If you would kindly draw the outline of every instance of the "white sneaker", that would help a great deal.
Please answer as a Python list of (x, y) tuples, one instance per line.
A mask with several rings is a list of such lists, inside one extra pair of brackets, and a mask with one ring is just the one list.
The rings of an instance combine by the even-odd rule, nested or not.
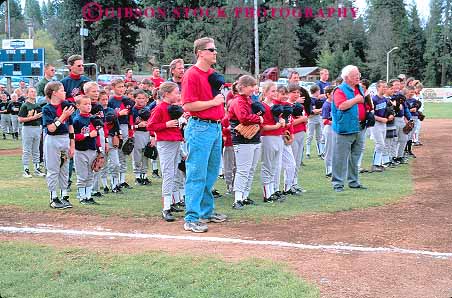
[(29, 169), (25, 169), (23, 173), (23, 177), (26, 178), (32, 178), (32, 176), (29, 171)]
[(34, 175), (41, 177), (45, 177), (47, 175), (44, 173), (40, 171), (42, 170), (38, 169), (35, 169), (34, 171)]

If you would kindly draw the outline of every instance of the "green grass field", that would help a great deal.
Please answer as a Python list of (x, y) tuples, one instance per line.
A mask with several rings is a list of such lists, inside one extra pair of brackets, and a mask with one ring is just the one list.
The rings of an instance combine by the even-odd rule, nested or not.
[(249, 260), (231, 264), (212, 258), (197, 258), (185, 256), (172, 256), (161, 253), (148, 253), (134, 256), (116, 255), (109, 253), (94, 253), (79, 249), (56, 250), (49, 247), (18, 243), (0, 243), (0, 258), (2, 262), (0, 273), (0, 297), (8, 298), (17, 297), (23, 298), (28, 297), (68, 298), (88, 297), (92, 298), (107, 297), (160, 297), (203, 298), (220, 297), (224, 298), (255, 297), (272, 297), (287, 298), (291, 297), (310, 298), (319, 297), (319, 290), (286, 270), (283, 265), (260, 260)]
[[(362, 183), (370, 189), (366, 191), (346, 189), (345, 192), (338, 194), (333, 192), (330, 181), (324, 177), (324, 162), (316, 157), (305, 161), (306, 166), (302, 167), (299, 177), (300, 184), (308, 191), (300, 197), (291, 196), (285, 203), (263, 203), (260, 179), (260, 169), (256, 170), (251, 197), (257, 202), (257, 206), (250, 206), (244, 210), (238, 211), (231, 208), (233, 201), (233, 196), (224, 196), (216, 201), (217, 210), (227, 214), (233, 219), (248, 219), (261, 220), (267, 217), (283, 217), (296, 215), (305, 212), (331, 212), (376, 206), (397, 201), (402, 197), (410, 194), (413, 188), (409, 173), (410, 167), (406, 165), (380, 173), (362, 174)], [(18, 206), (27, 211), (50, 211), (48, 204), (48, 194), (44, 178), (35, 177), (27, 179), (22, 177), (22, 169), (20, 156), (0, 156), (0, 163), (2, 167), (0, 174), (0, 205)], [(153, 186), (136, 186), (122, 195), (116, 195), (110, 194), (98, 200), (102, 204), (98, 206), (82, 206), (77, 203), (75, 197), (75, 190), (70, 194), (75, 208), (63, 212), (86, 214), (98, 214), (104, 216), (112, 215), (141, 217), (160, 216), (161, 204), (161, 180), (153, 180)], [(370, 168), (373, 144), (368, 140), (363, 166)], [(225, 185), (224, 180), (219, 179), (216, 186), (221, 193), (225, 193)], [(133, 176), (129, 174), (128, 181), (133, 182)], [(16, 146), (20, 147), (20, 142), (16, 141)], [(182, 217), (182, 213), (176, 215)]]
[(425, 103), (425, 108), (424, 113), (428, 119), (452, 119), (452, 103), (436, 103), (429, 102)]

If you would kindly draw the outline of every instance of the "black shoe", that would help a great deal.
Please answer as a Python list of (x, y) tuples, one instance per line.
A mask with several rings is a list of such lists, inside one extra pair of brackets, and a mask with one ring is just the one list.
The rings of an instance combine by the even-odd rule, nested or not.
[(325, 177), (327, 178), (331, 178), (332, 177), (332, 173), (328, 173), (330, 174), (326, 174)]
[(156, 178), (157, 179), (161, 178), (161, 177), (158, 172), (158, 170), (153, 170), (152, 177), (152, 178)]
[(87, 199), (88, 204), (94, 205), (98, 205), (100, 204), (93, 199), (94, 198), (91, 198)]
[(179, 201), (181, 202), (176, 203), (177, 206), (181, 208), (185, 208), (185, 202)]
[(131, 189), (132, 189), (134, 188), (130, 186), (127, 182), (124, 182), (120, 184), (120, 188)]
[(136, 178), (135, 181), (135, 185), (141, 185), (143, 183), (143, 179), (139, 178)]
[(64, 205), (63, 209), (72, 208), (73, 208), (72, 204), (69, 201), (69, 196), (65, 196), (61, 199), (61, 203)]
[(342, 187), (336, 187), (335, 186), (334, 191), (340, 193), (338, 192), (343, 192), (344, 190), (344, 188)]
[(104, 186), (103, 192), (104, 190), (104, 194), (108, 194), (110, 191), (110, 190), (107, 186), (105, 188)]
[(101, 192), (98, 191), (98, 192), (93, 193), (92, 196), (95, 197), (102, 197), (103, 196)]
[(244, 209), (244, 203), (241, 201), (236, 201), (238, 202), (234, 202), (232, 206), (233, 209), (240, 210)]
[(152, 185), (152, 183), (148, 178), (144, 178), (140, 181), (142, 181), (141, 184), (144, 185)]
[(218, 199), (216, 198), (220, 198), (223, 196), (215, 189), (213, 189), (212, 191), (212, 195), (214, 196), (214, 198)]
[(50, 203), (50, 207), (56, 209), (65, 209), (64, 206), (64, 204), (58, 199), (60, 198), (53, 198)]
[(184, 210), (185, 209), (181, 209), (177, 204), (172, 204), (170, 207), (170, 212), (183, 212)]
[(243, 204), (246, 205), (255, 205), (255, 203), (252, 199), (246, 198), (247, 199), (243, 200)]
[(80, 202), (80, 204), (85, 205), (89, 205), (90, 204), (87, 199), (82, 199), (78, 202)]
[(278, 191), (276, 191), (273, 195), (277, 197), (278, 200), (285, 200), (286, 197), (285, 196), (283, 193), (284, 192)]
[(163, 210), (162, 213), (162, 217), (165, 221), (169, 222), (173, 222), (175, 221), (175, 217), (172, 215), (170, 210)]
[(123, 192), (119, 186), (120, 185), (116, 186), (117, 187), (113, 188), (111, 192), (115, 194), (123, 194)]
[(413, 157), (411, 158), (416, 158), (416, 156), (413, 152), (409, 151), (411, 152), (408, 152), (408, 156)]
[(217, 177), (220, 179), (224, 179), (224, 175), (222, 174), (221, 174)]
[(349, 188), (354, 189), (358, 189), (367, 190), (367, 187), (366, 187), (362, 185), (353, 186), (349, 185)]

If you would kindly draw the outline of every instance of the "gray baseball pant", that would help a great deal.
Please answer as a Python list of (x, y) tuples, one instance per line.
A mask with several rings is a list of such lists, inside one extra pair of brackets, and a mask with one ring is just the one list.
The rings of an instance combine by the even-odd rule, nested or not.
[(275, 187), (276, 175), (280, 176), (281, 171), (281, 167), (280, 165), (282, 158), (284, 143), (282, 136), (261, 136), (262, 150), (262, 155), (261, 176), (263, 187), (263, 194), (265, 198), (269, 198), (270, 196), (276, 192)]
[(22, 161), (24, 166), (28, 167), (30, 160), (31, 156), (33, 164), (40, 164), (40, 155), (39, 148), (41, 133), (41, 126), (23, 126), (22, 131), (22, 140), (23, 150)]
[(332, 125), (324, 125), (323, 134), (324, 134), (325, 146), (324, 150), (325, 154), (324, 159), (326, 174), (326, 175), (330, 175), (332, 172), (332, 162), (334, 141), (333, 138), (333, 132), (331, 126)]
[(295, 170), (294, 179), (292, 185), (294, 186), (298, 186), (298, 176), (301, 166), (303, 154), (305, 133), (304, 131), (300, 131), (294, 135), (294, 140), (292, 144), (291, 145), (294, 158), (295, 162)]
[(10, 115), (11, 121), (12, 131), (10, 132), (15, 133), (19, 132), (19, 126), (18, 115)]
[[(296, 164), (291, 145), (287, 145), (285, 143), (283, 147), (282, 160), (282, 168), (284, 171), (284, 191), (287, 191), (291, 189), (294, 179), (296, 179), (295, 176), (296, 168)], [(276, 187), (275, 185), (275, 189), (276, 191)], [(279, 184), (278, 187), (279, 189)]]
[[(96, 172), (93, 173), (93, 185), (92, 189), (96, 192), (100, 191), (99, 190), (99, 180), (101, 176), (102, 170), (104, 170), (107, 166), (107, 161), (104, 165), (104, 166), (100, 171)], [(99, 129), (98, 131), (100, 139), (101, 146), (104, 150), (105, 148), (105, 138), (104, 131), (103, 129)]]
[(138, 177), (142, 174), (146, 174), (148, 169), (148, 158), (144, 156), (144, 149), (150, 140), (149, 132), (139, 131), (135, 131), (134, 140), (134, 148), (132, 154), (133, 166), (133, 170), (134, 174)]
[(223, 149), (223, 169), (224, 177), (228, 192), (233, 190), (233, 185), (236, 167), (235, 164), (235, 157), (234, 150), (233, 146), (225, 146)]
[(307, 129), (308, 129), (307, 133), (306, 144), (306, 154), (310, 156), (310, 147), (315, 133), (316, 142), (317, 146), (317, 154), (319, 155), (323, 153), (322, 127), (322, 119), (320, 115), (314, 115), (309, 117), (308, 118)]
[(405, 124), (403, 117), (395, 117), (395, 121), (394, 122), (396, 126), (397, 130), (398, 141), (397, 148), (397, 157), (399, 158), (404, 156), (404, 152), (406, 145), (408, 141), (408, 134), (405, 134), (403, 131)]
[[(120, 176), (126, 175), (125, 174), (127, 170), (127, 163), (126, 155), (121, 151), (123, 150), (118, 150), (118, 153), (120, 165), (119, 170)], [(121, 123), (120, 128), (122, 135), (123, 140), (124, 144), (127, 140), (128, 138), (128, 124), (122, 124)], [(125, 181), (120, 181), (123, 182)]]
[[(44, 142), (44, 149), (47, 173), (46, 177), (48, 188), (51, 193), (55, 192), (59, 189), (66, 191), (68, 187), (69, 167), (69, 150), (70, 142), (68, 134), (63, 135), (46, 135)], [(62, 151), (68, 157), (60, 168), (61, 157)]]
[(416, 119), (415, 124), (414, 130), (413, 141), (414, 142), (416, 143), (420, 141), (420, 132), (422, 124), (422, 122), (418, 119)]
[(359, 174), (358, 161), (362, 152), (363, 144), (365, 140), (365, 136), (366, 130), (364, 129), (357, 133), (344, 135), (338, 134), (333, 131), (335, 143), (333, 147), (334, 157), (332, 163), (332, 184), (334, 188), (343, 188), (347, 175), (348, 177), (348, 182), (349, 186), (356, 186), (360, 185)]
[(0, 122), (0, 126), (4, 134), (10, 133), (12, 129), (11, 128), (11, 115), (9, 114), (2, 114), (1, 117)]
[(178, 171), (178, 163), (180, 151), (180, 141), (160, 141), (156, 143), (159, 156), (161, 172), (162, 174), (162, 194), (164, 203), (163, 210), (169, 210), (172, 203), (173, 193), (178, 192), (175, 182), (176, 176), (176, 171)]
[(391, 126), (387, 125), (385, 142), (385, 146), (383, 158), (383, 164), (387, 163), (392, 162), (392, 158), (393, 158), (397, 157), (397, 149), (398, 139), (397, 137), (389, 138), (388, 137), (389, 134), (395, 134), (391, 131), (396, 131), (396, 129), (395, 125)]
[(386, 132), (387, 128), (386, 127), (386, 123), (384, 123), (376, 121), (374, 126), (372, 130), (372, 138), (374, 139), (375, 145), (373, 159), (373, 165), (377, 166), (381, 166), (383, 163), (383, 157), (385, 154), (385, 146)]
[(408, 140), (413, 140), (411, 141), (415, 142), (415, 134), (417, 122), (419, 122), (418, 116), (413, 116), (412, 115), (411, 120), (413, 120), (414, 124), (414, 126), (410, 133), (408, 135)]
[(108, 137), (109, 141), (109, 144), (111, 144), (111, 147), (108, 154), (108, 170), (110, 174), (111, 178), (111, 187), (113, 188), (119, 185), (119, 174), (120, 168), (119, 149), (112, 146), (112, 139), (114, 139), (110, 136)]
[(233, 188), (234, 192), (243, 194), (242, 199), (247, 198), (250, 192), (255, 170), (260, 157), (261, 151), (261, 144), (260, 143), (256, 144), (238, 144), (233, 146), (235, 155), (236, 167), (236, 173), (234, 179), (234, 184)]
[[(75, 150), (74, 159), (74, 164), (76, 169), (77, 179), (77, 187), (79, 191), (79, 199), (87, 199), (91, 198), (91, 192), (93, 187), (94, 173), (91, 168), (92, 163), (96, 157), (97, 153), (95, 150), (89, 150), (83, 151)], [(80, 191), (81, 187), (84, 190)]]

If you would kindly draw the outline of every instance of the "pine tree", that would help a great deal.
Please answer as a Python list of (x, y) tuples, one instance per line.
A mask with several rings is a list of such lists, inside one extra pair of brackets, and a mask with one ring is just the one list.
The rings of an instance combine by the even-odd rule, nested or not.
[(416, 4), (413, 1), (409, 15), (410, 22), (409, 29), (409, 35), (411, 38), (411, 42), (408, 50), (409, 64), (408, 68), (407, 75), (412, 76), (418, 79), (422, 80), (424, 76), (424, 70), (425, 64), (423, 55), (425, 51), (425, 38), (423, 30), (420, 24), (420, 19), (418, 13)]
[(43, 23), (43, 19), (41, 13), (41, 11), (38, 0), (26, 0), (25, 3), (25, 8), (24, 13), (25, 11), (25, 17), (33, 23), (33, 28), (36, 30), (42, 27)]
[(439, 45), (441, 41), (442, 21), (442, 17), (443, 11), (442, 0), (431, 0), (430, 7), (430, 17), (427, 24), (426, 33), (426, 50), (424, 56), (425, 61), (426, 65), (425, 74), (425, 85), (431, 87), (438, 86), (440, 82), (440, 77), (438, 69), (440, 69), (440, 63), (439, 59), (441, 54), (438, 49), (438, 45)]

